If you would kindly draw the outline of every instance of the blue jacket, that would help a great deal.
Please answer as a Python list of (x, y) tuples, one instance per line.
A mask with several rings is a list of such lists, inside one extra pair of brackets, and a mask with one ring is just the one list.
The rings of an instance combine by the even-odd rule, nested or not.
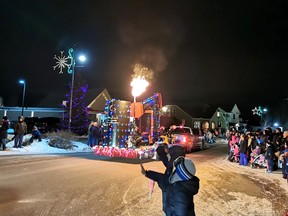
[(161, 173), (153, 171), (147, 170), (146, 173), (146, 177), (153, 180), (157, 182), (159, 187), (162, 191), (162, 208), (165, 213), (166, 203), (166, 197), (167, 197), (166, 193), (167, 187), (169, 184), (169, 176), (171, 175), (173, 168), (173, 164), (174, 160), (180, 156), (185, 156), (185, 151), (182, 147), (178, 146), (173, 146), (168, 149), (169, 154), (170, 156), (170, 160), (168, 160), (167, 154), (164, 149), (164, 146), (159, 146), (156, 150), (160, 160), (161, 160), (166, 168), (165, 173)]
[(32, 130), (32, 136), (37, 137), (39, 137), (41, 134), (39, 130)]

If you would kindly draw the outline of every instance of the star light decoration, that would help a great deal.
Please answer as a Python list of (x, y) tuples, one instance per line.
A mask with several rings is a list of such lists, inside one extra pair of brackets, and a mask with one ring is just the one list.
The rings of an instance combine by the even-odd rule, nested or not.
[(257, 108), (256, 106), (253, 110), (252, 108), (253, 115), (256, 115), (261, 116), (263, 112), (262, 108), (260, 106)]

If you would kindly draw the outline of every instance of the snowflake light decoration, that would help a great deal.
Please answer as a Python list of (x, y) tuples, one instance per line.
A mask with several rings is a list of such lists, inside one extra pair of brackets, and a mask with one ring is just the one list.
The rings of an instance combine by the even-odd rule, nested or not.
[(59, 52), (61, 53), (60, 56), (56, 56), (56, 54), (53, 59), (56, 59), (56, 64), (57, 65), (53, 66), (54, 71), (57, 68), (59, 68), (59, 74), (63, 74), (63, 68), (64, 70), (67, 66), (68, 69), (71, 63), (68, 62), (69, 58), (70, 60), (71, 58), (72, 57), (68, 56), (67, 57), (63, 55), (64, 51)]

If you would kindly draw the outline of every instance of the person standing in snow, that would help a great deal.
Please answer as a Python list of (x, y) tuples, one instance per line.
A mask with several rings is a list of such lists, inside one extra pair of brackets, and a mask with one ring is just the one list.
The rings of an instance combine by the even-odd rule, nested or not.
[(240, 159), (239, 164), (243, 166), (247, 166), (248, 164), (247, 150), (248, 148), (248, 140), (246, 135), (245, 134), (241, 134), (239, 143), (240, 145), (239, 151), (240, 153)]
[(12, 147), (17, 148), (22, 148), (23, 138), (25, 133), (27, 133), (27, 125), (24, 121), (24, 120), (23, 116), (19, 116), (18, 119), (18, 121), (15, 126), (14, 133), (15, 131), (14, 146)]
[(91, 148), (92, 147), (96, 145), (99, 145), (99, 141), (100, 135), (98, 124), (97, 122), (94, 122), (92, 127), (91, 128), (92, 144)]
[(93, 142), (92, 137), (92, 129), (94, 122), (95, 121), (91, 121), (91, 122), (88, 127), (88, 138), (87, 145), (90, 147), (94, 146), (93, 145), (92, 140)]
[(165, 212), (167, 216), (195, 216), (194, 195), (198, 194), (199, 188), (199, 177), (195, 176), (196, 172), (196, 168), (192, 160), (185, 158), (181, 156), (176, 159), (173, 164), (173, 172), (169, 178), (169, 183), (167, 186), (166, 209)]
[(156, 181), (162, 190), (162, 195), (165, 191), (165, 196), (162, 196), (163, 205), (164, 211), (166, 216), (195, 216), (195, 212), (194, 203), (193, 197), (198, 193), (199, 189), (199, 178), (195, 176), (196, 172), (196, 169), (193, 161), (182, 156), (181, 156), (172, 161), (172, 168), (173, 172), (167, 175), (167, 173), (163, 174), (148, 170), (145, 170), (141, 163), (141, 172), (148, 178), (152, 179)]
[(6, 148), (6, 147), (7, 134), (8, 136), (7, 131), (9, 128), (9, 121), (7, 117), (8, 116), (3, 116), (2, 121), (0, 124), (0, 148), (2, 145), (3, 152)]
[(273, 171), (273, 163), (275, 154), (273, 145), (273, 141), (270, 139), (268, 139), (266, 143), (266, 151), (265, 156), (267, 168), (266, 171), (268, 173), (272, 173)]

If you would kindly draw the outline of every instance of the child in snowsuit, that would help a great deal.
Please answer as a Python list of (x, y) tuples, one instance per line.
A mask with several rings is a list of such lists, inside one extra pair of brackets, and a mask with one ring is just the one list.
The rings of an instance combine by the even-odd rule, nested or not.
[(32, 133), (32, 137), (30, 139), (30, 143), (31, 143), (35, 140), (33, 139), (38, 139), (39, 142), (43, 141), (41, 139), (41, 134), (37, 127), (35, 126), (33, 126)]

